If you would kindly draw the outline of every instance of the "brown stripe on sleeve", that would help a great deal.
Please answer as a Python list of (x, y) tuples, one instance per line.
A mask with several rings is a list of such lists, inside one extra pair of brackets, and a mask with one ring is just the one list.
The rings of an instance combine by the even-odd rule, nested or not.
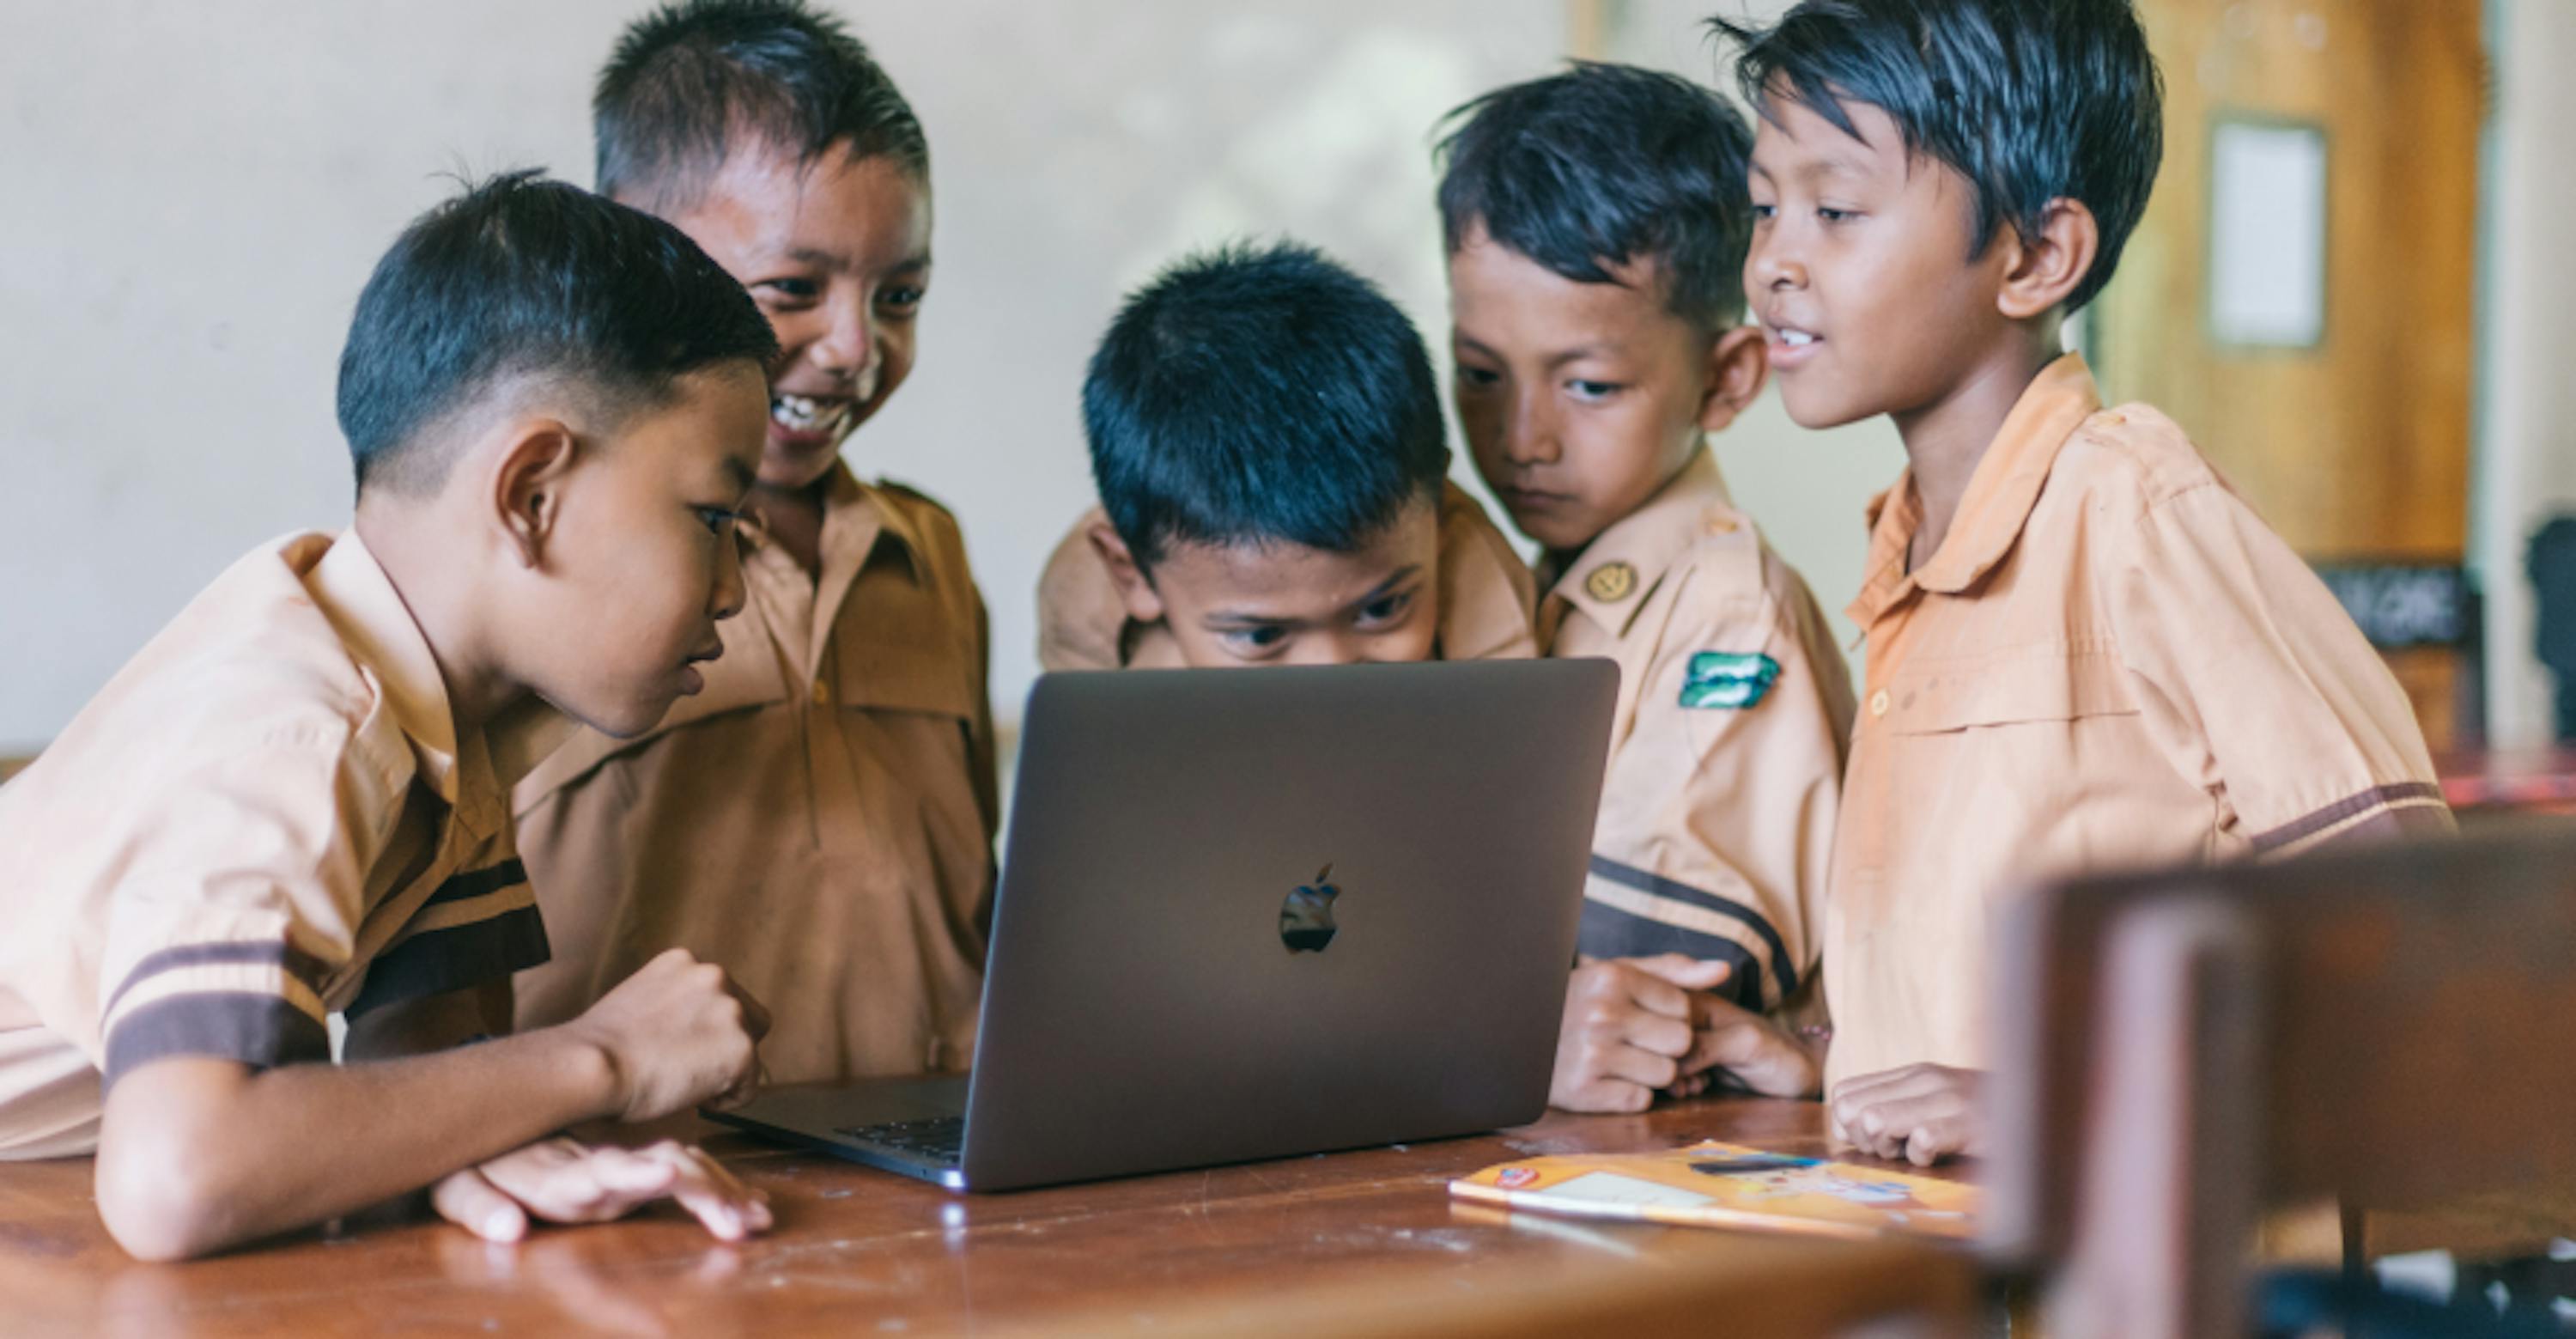
[(198, 1056), (236, 1061), (261, 1069), (330, 1059), (325, 1025), (282, 997), (244, 992), (192, 992), (142, 1005), (117, 1023), (106, 1039), (103, 1090), (140, 1065), (173, 1056)]
[(1589, 872), (1594, 876), (1641, 892), (1697, 906), (1744, 924), (1762, 940), (1784, 997), (1796, 992), (1799, 976), (1783, 938), (1762, 913), (1735, 900), (1612, 859), (1597, 852), (1590, 857)]
[(280, 941), (238, 941), (181, 945), (146, 954), (110, 995), (99, 1015), (103, 1019), (113, 1017), (117, 1004), (135, 987), (150, 978), (177, 969), (206, 965), (274, 965), (318, 995), (327, 968), (320, 958)]
[(1729, 976), (1716, 993), (1755, 1013), (1765, 1011), (1763, 964), (1744, 946), (1726, 938), (1636, 914), (1587, 898), (1582, 904), (1578, 943), (1579, 955), (1595, 958), (1648, 957), (1671, 952), (1695, 959), (1724, 961), (1732, 968)]
[(537, 906), (525, 905), (479, 921), (413, 934), (399, 941), (370, 964), (364, 986), (343, 1012), (351, 1019), (386, 1005), (462, 989), (548, 962), (552, 953)]
[[(2448, 816), (2439, 786), (2429, 782), (2402, 782), (2371, 787), (2253, 837), (2251, 842), (2257, 855), (2273, 853), (2380, 811), (2437, 810)], [(2420, 827), (2410, 821), (2393, 819), (2382, 831), (2447, 830), (2450, 824), (2441, 823)]]

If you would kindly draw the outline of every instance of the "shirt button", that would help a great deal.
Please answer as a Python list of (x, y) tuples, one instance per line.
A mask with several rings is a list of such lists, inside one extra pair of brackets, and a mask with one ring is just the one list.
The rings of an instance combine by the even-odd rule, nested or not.
[(1874, 692), (1869, 701), (1869, 709), (1873, 717), (1884, 716), (1889, 708), (1889, 695), (1884, 689)]
[(812, 700), (815, 706), (827, 706), (830, 702), (830, 691), (826, 681), (819, 679), (814, 682), (812, 689)]

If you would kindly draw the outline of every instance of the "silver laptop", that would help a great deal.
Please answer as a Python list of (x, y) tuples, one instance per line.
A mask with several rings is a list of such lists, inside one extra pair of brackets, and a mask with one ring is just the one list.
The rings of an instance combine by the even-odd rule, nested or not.
[(1619, 675), (1606, 659), (1049, 675), (1030, 696), (971, 1075), (772, 1090), (709, 1119), (956, 1188), (999, 1190), (1471, 1133), (1533, 1120), (1544, 1110)]

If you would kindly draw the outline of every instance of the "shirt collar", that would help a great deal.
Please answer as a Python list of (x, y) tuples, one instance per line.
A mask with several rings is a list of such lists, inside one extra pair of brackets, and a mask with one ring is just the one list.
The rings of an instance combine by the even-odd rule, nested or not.
[(449, 695), (432, 650), (388, 576), (353, 527), (340, 533), (305, 578), (306, 586), (350, 653), (375, 677), (385, 705), (411, 744), (421, 778), (449, 805), (458, 802), (461, 750)]
[[(1622, 632), (1647, 602), (1646, 597), (1690, 550), (1708, 535), (1730, 533), (1745, 523), (1732, 501), (1712, 451), (1703, 444), (1676, 474), (1636, 510), (1607, 528), (1558, 574), (1550, 561), (1541, 566), (1541, 581), (1552, 581), (1549, 593), (1616, 634)], [(1626, 580), (1601, 576), (1604, 570), (1623, 564), (1630, 570)]]
[[(878, 488), (860, 482), (845, 460), (836, 462), (824, 480), (824, 529), (821, 543), (826, 582), (837, 570), (853, 574), (877, 560), (881, 552), (902, 562), (916, 583), (928, 580), (923, 536), (904, 509), (887, 504)], [(756, 517), (746, 517), (739, 529), (745, 544), (756, 551), (769, 549), (775, 541)]]
[(1871, 542), (1862, 588), (1845, 612), (1863, 629), (1915, 589), (1955, 595), (1979, 581), (2009, 553), (2020, 536), (2063, 444), (2101, 404), (2095, 381), (2081, 355), (2070, 352), (2049, 363), (2023, 392), (1976, 466), (1967, 491), (1938, 552), (1910, 575), (1905, 570), (1906, 555), (1924, 517), (1910, 467), (1867, 505)]
[(384, 704), (412, 748), (418, 777), (479, 837), (496, 833), (506, 817), (508, 786), (571, 735), (574, 723), (533, 695), (479, 732), (460, 736), (445, 681), (432, 650), (391, 580), (353, 527), (340, 533), (305, 577), (306, 587), (346, 648), (374, 677)]

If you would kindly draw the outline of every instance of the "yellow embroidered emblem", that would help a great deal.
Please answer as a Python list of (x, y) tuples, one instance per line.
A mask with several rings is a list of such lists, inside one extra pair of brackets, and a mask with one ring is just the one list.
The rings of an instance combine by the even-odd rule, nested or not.
[(1592, 598), (1605, 603), (1614, 603), (1625, 599), (1635, 591), (1638, 573), (1634, 567), (1624, 561), (1613, 561), (1594, 569), (1585, 580), (1585, 590)]

